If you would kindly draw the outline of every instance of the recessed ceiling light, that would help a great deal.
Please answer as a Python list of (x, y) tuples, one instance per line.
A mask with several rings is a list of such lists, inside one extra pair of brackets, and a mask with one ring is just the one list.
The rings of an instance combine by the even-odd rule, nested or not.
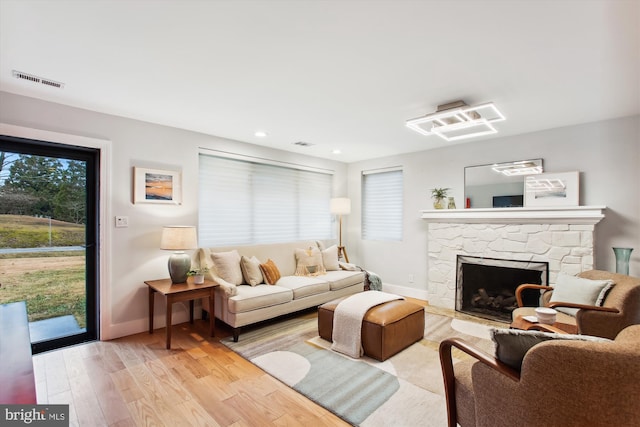
[(341, 150), (339, 149), (335, 149), (331, 152), (334, 154), (341, 154)]
[(266, 137), (267, 135), (267, 133), (263, 131), (257, 131), (253, 134), (257, 137)]

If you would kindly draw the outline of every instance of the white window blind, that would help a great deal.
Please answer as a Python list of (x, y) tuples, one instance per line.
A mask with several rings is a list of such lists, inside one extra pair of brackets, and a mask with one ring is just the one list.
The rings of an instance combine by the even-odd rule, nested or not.
[(367, 240), (402, 241), (403, 235), (403, 174), (401, 169), (381, 172), (363, 172), (362, 181), (362, 239)]
[(199, 246), (204, 247), (321, 239), (332, 238), (331, 216), (329, 210), (329, 203), (331, 196), (332, 178), (330, 174), (208, 155), (199, 154)]

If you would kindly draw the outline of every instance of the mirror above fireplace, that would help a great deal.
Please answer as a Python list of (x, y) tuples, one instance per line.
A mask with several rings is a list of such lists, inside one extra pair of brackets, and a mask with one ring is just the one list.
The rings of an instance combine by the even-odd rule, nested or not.
[(465, 189), (465, 200), (469, 199), (469, 208), (495, 208), (522, 207), (524, 195), (524, 177), (528, 175), (543, 173), (543, 164), (542, 159), (525, 160), (484, 165), (465, 167), (464, 173)]

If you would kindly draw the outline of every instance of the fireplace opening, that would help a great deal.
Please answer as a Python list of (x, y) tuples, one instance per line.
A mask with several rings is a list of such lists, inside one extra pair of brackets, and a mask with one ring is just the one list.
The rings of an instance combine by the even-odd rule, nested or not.
[[(515, 295), (516, 288), (523, 283), (548, 285), (548, 274), (549, 266), (547, 262), (527, 261), (486, 258), (457, 255), (456, 291), (456, 311), (507, 323), (511, 321), (511, 313), (517, 306)], [(523, 296), (523, 304), (534, 306), (539, 305), (539, 293), (525, 292)]]

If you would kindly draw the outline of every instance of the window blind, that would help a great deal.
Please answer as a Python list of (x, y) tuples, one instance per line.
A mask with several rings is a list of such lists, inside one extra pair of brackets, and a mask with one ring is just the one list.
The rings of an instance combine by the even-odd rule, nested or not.
[(364, 172), (362, 176), (362, 239), (367, 240), (401, 241), (403, 237), (403, 174), (401, 169), (381, 172)]
[(216, 156), (199, 154), (199, 246), (205, 247), (320, 239), (332, 238), (331, 216), (329, 210), (329, 203), (331, 196), (332, 178), (330, 174)]

